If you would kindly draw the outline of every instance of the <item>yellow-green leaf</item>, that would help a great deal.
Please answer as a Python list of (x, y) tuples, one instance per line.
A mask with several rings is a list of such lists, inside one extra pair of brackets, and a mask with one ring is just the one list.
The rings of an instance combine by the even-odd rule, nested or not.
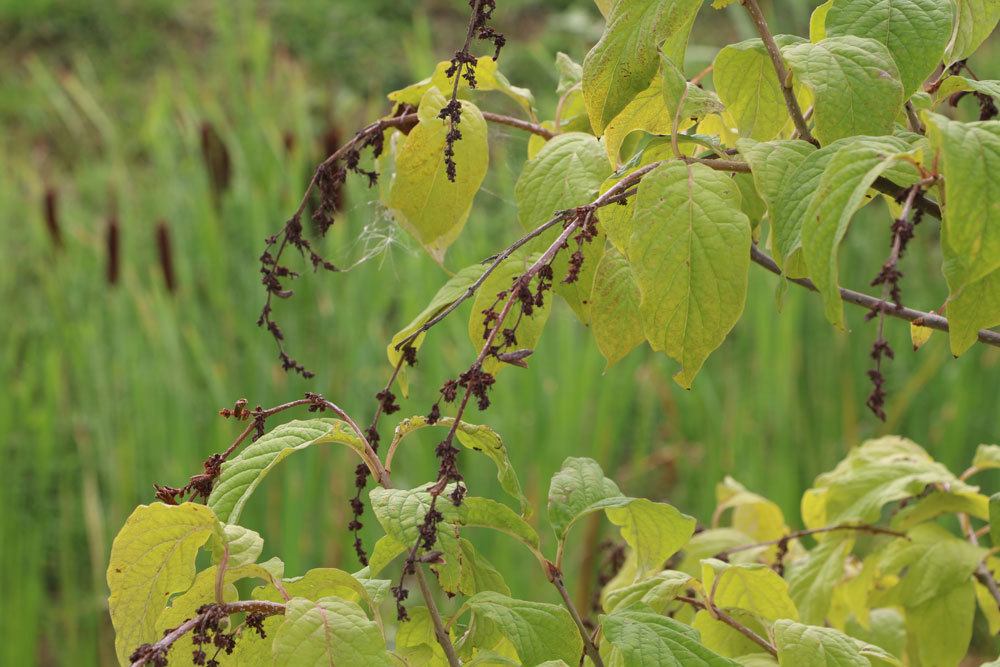
[(466, 604), (473, 612), (494, 622), (501, 633), (513, 644), (522, 663), (526, 665), (536, 665), (551, 659), (562, 660), (570, 664), (576, 664), (582, 654), (583, 643), (572, 618), (566, 609), (558, 605), (514, 599), (496, 592), (481, 592), (469, 598)]
[(130, 653), (143, 644), (159, 639), (156, 622), (172, 594), (187, 590), (195, 580), (195, 557), (199, 549), (213, 536), (222, 539), (220, 525), (215, 515), (208, 507), (191, 503), (174, 506), (157, 503), (150, 505), (142, 505), (135, 509), (115, 538), (112, 546), (107, 578), (110, 594), (108, 601), (112, 623), (115, 629), (115, 648), (120, 661), (125, 662)]
[(974, 53), (978, 48), (991, 34), (1000, 20), (1000, 4), (993, 0), (955, 0), (957, 11), (954, 30), (946, 51), (945, 60), (948, 65), (960, 60), (965, 59)]
[(356, 603), (334, 597), (325, 597), (315, 601), (302, 598), (293, 598), (287, 602), (285, 619), (274, 634), (273, 649), (274, 666), (292, 665), (394, 665), (377, 624), (369, 620), (363, 611)]
[(399, 224), (421, 242), (435, 260), (441, 262), (448, 247), (459, 235), (470, 213), (473, 201), (488, 168), (487, 125), (479, 109), (470, 102), (462, 101), (461, 122), (457, 125), (463, 136), (454, 145), (457, 173), (455, 183), (448, 179), (443, 155), (450, 122), (437, 116), (446, 103), (445, 97), (433, 86), (423, 95), (418, 112), (419, 122), (406, 137), (396, 158), (396, 170), (386, 204)]
[(639, 307), (641, 295), (630, 265), (617, 249), (612, 247), (606, 250), (597, 268), (591, 300), (591, 326), (595, 340), (609, 368), (623, 358), (633, 349), (645, 340)]
[(746, 297), (749, 263), (750, 221), (740, 209), (740, 192), (730, 177), (703, 165), (671, 162), (659, 166), (644, 177), (639, 185), (628, 254), (641, 294), (640, 308), (645, 334), (654, 350), (662, 350), (682, 365), (674, 378), (682, 387), (689, 388), (708, 355), (721, 344), (742, 313)]

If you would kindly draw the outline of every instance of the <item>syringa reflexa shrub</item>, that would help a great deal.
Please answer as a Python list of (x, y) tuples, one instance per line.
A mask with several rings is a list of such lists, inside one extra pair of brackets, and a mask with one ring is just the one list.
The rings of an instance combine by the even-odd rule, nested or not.
[[(833, 470), (818, 477), (801, 501), (804, 528), (792, 530), (777, 505), (729, 478), (717, 486), (718, 510), (704, 527), (669, 504), (626, 496), (592, 459), (570, 457), (552, 477), (545, 522), (533, 514), (498, 433), (467, 418), (472, 409), (487, 410), (499, 370), (526, 367), (557, 297), (567, 301), (611, 365), (643, 343), (677, 361), (676, 382), (687, 388), (742, 315), (752, 265), (780, 275), (780, 286), (813, 289), (829, 323), (844, 329), (844, 303), (859, 306), (875, 321), (868, 408), (884, 420), (884, 366), (894, 355), (883, 333), (896, 320), (909, 322), (915, 348), (935, 330), (946, 331), (955, 356), (977, 343), (1000, 346), (1000, 247), (1000, 122), (994, 120), (1000, 82), (977, 79), (968, 62), (1000, 19), (997, 0), (829, 0), (814, 10), (808, 37), (772, 34), (756, 1), (715, 0), (714, 9), (747, 12), (760, 37), (721, 48), (711, 67), (688, 78), (683, 55), (702, 0), (597, 0), (607, 27), (581, 65), (559, 53), (556, 117), (539, 119), (531, 92), (511, 84), (497, 64), (507, 40), (492, 26), (495, 0), (474, 0), (464, 44), (425, 79), (389, 94), (389, 110), (320, 163), (295, 213), (266, 243), (259, 265), (266, 298), (258, 323), (272, 334), (284, 369), (312, 376), (290, 353), (274, 307), (292, 295), (294, 250), (313, 268), (338, 271), (316, 242), (331, 227), (345, 181), (352, 173), (371, 184), (388, 214), (450, 273), (430, 303), (387, 343), (388, 375), (366, 427), (333, 402), (315, 393), (266, 410), (241, 400), (221, 413), (246, 427), (181, 488), (156, 485), (157, 503), (136, 508), (114, 542), (107, 578), (118, 659), (125, 664), (466, 665), (729, 665), (954, 667), (967, 655), (977, 613), (992, 635), (1000, 630), (997, 505), (968, 480), (981, 470), (1000, 467), (1000, 447), (982, 445), (970, 468), (957, 477), (910, 440), (890, 436), (859, 445)], [(320, 443), (345, 446), (358, 456), (350, 524), (360, 571), (324, 568), (291, 574), (277, 558), (259, 564), (262, 536), (238, 524), (242, 510), (267, 473), (289, 455)], [(490, 165), (487, 127), (495, 123), (531, 137), (515, 190), (521, 236), (477, 265), (451, 268), (446, 251), (459, 238)], [(439, 400), (385, 432), (379, 420), (398, 411), (431, 330), (469, 301), (470, 363), (441, 385)], [(572, 526), (589, 514), (603, 514), (622, 539), (594, 608), (581, 608), (566, 591), (563, 563)], [(878, 199), (889, 213), (884, 226), (852, 230), (885, 245), (885, 262), (871, 269), (872, 295), (840, 287), (838, 252), (856, 212)], [(519, 573), (497, 571), (466, 529), (500, 530), (529, 567), (539, 567), (563, 604), (512, 598), (508, 582)], [(393, 455), (418, 428), (439, 431), (437, 477), (410, 490), (395, 487), (392, 476)], [(942, 257), (944, 306), (903, 289), (902, 261), (911, 242), (929, 245)], [(495, 465), (504, 503), (468, 488), (458, 462), (478, 465), (484, 455)], [(274, 416), (296, 407), (325, 415), (268, 427)], [(358, 533), (369, 510), (385, 534), (366, 546)], [(513, 100), (517, 117), (484, 110), (497, 93)], [(963, 98), (976, 101), (980, 121), (956, 120)], [(553, 530), (555, 550), (543, 549), (538, 530)]]

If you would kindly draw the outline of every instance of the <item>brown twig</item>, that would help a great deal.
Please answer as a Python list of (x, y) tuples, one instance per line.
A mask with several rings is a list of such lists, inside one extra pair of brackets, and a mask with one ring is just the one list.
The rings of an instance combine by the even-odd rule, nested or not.
[(549, 578), (551, 582), (558, 590), (563, 601), (579, 631), (584, 643), (584, 650), (586, 655), (590, 657), (595, 667), (603, 667), (603, 662), (598, 649), (591, 637), (576, 607), (572, 601), (562, 579), (562, 573), (553, 566), (549, 566)]
[(773, 656), (777, 657), (777, 649), (771, 643), (748, 627), (742, 624), (734, 618), (716, 606), (688, 596), (680, 595), (675, 598), (696, 608), (706, 610), (715, 618), (728, 625), (742, 634), (749, 639), (763, 648)]
[(782, 544), (808, 536), (824, 533), (850, 530), (874, 534), (888, 535), (905, 538), (905, 533), (872, 525), (838, 524), (836, 525), (795, 531), (777, 539), (732, 547), (719, 552), (714, 556), (718, 558), (727, 557), (732, 554), (752, 549)]
[(217, 614), (221, 612), (227, 615), (242, 613), (253, 613), (266, 616), (281, 615), (285, 613), (286, 606), (280, 603), (260, 600), (248, 600), (216, 605), (186, 621), (169, 632), (157, 642), (140, 647), (136, 652), (143, 651), (131, 664), (131, 667), (141, 667), (149, 663), (154, 663), (158, 656), (165, 660), (167, 653), (172, 645), (183, 636), (197, 627), (211, 614)]
[(792, 89), (790, 74), (786, 68), (778, 47), (767, 25), (766, 21), (756, 0), (743, 0), (743, 4), (752, 20), (773, 64), (785, 102), (788, 111), (800, 138), (818, 146), (818, 142), (811, 133)]

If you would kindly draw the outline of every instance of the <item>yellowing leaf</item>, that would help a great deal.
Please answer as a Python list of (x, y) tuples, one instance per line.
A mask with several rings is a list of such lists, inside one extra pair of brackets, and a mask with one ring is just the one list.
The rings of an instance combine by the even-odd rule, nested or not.
[(155, 622), (167, 604), (170, 595), (187, 590), (195, 580), (195, 557), (199, 549), (213, 536), (221, 538), (221, 530), (218, 520), (208, 507), (191, 503), (174, 506), (157, 503), (150, 505), (142, 505), (135, 509), (115, 538), (112, 546), (107, 578), (110, 595), (108, 599), (112, 623), (115, 629), (115, 648), (120, 661), (126, 663), (129, 655), (142, 644), (160, 639)]
[(583, 643), (572, 618), (565, 608), (557, 605), (514, 599), (496, 592), (481, 592), (469, 598), (465, 603), (473, 612), (494, 622), (502, 634), (513, 644), (522, 663), (528, 665), (536, 665), (550, 659), (562, 660), (569, 664), (576, 664), (583, 652)]
[[(924, 326), (920, 326), (912, 322), (910, 324), (910, 331), (911, 341), (914, 351), (918, 350), (928, 342), (934, 330)], [(933, 314), (935, 311), (929, 311)]]
[[(779, 80), (761, 39), (752, 39), (723, 47), (715, 58), (712, 79), (721, 100), (736, 122), (740, 136), (765, 141), (775, 138), (785, 129), (792, 126)], [(779, 34), (775, 38), (780, 47), (803, 42), (801, 38)], [(795, 92), (802, 108), (807, 108), (808, 95), (800, 85)]]
[(406, 137), (396, 158), (396, 170), (386, 204), (397, 221), (422, 244), (436, 261), (441, 262), (448, 247), (459, 235), (469, 215), (473, 201), (488, 168), (488, 153), (486, 124), (479, 109), (470, 102), (462, 101), (461, 121), (458, 126), (463, 136), (454, 145), (457, 174), (455, 182), (448, 181), (443, 154), (450, 123), (437, 115), (447, 102), (437, 88), (431, 88), (424, 94), (418, 110), (419, 122)]
[(750, 221), (740, 209), (740, 191), (728, 176), (703, 165), (672, 162), (659, 166), (644, 177), (638, 188), (628, 255), (641, 293), (640, 309), (645, 334), (654, 350), (662, 350), (683, 366), (673, 377), (682, 387), (689, 388), (708, 355), (721, 344), (742, 313), (746, 295), (750, 244)]
[(731, 564), (715, 559), (702, 560), (702, 583), (706, 591), (711, 591), (712, 601), (718, 607), (727, 609), (735, 608), (751, 612), (771, 622), (782, 618), (798, 620), (799, 613), (789, 594), (788, 583), (766, 564)]
[[(672, 132), (673, 112), (668, 108), (664, 95), (663, 76), (655, 76), (649, 87), (639, 93), (608, 123), (604, 133), (604, 142), (608, 157), (615, 166), (621, 165), (620, 149), (627, 136), (636, 130), (657, 135), (668, 135)], [(687, 129), (694, 123), (687, 117), (683, 117), (678, 127), (679, 130)]]
[(660, 48), (674, 62), (683, 62), (683, 56), (692, 24), (701, 4), (700, 0), (631, 0), (627, 2), (617, 2), (612, 6), (605, 31), (600, 40), (586, 56), (583, 66), (583, 93), (592, 126), (599, 135), (609, 122), (622, 111), (634, 97), (649, 86), (657, 72)]
[(844, 564), (853, 547), (854, 539), (852, 535), (843, 533), (834, 533), (830, 537), (811, 550), (806, 560), (797, 562), (793, 565), (788, 574), (789, 588), (790, 594), (795, 603), (804, 622), (815, 624), (824, 624), (832, 599), (834, 586), (844, 578)]

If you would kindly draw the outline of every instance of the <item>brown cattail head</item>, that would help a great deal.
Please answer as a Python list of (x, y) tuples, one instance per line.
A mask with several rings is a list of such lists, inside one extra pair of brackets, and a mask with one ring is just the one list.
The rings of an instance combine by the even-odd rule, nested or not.
[(209, 177), (213, 195), (217, 199), (229, 186), (231, 178), (231, 162), (228, 150), (222, 138), (212, 124), (208, 122), (204, 122), (201, 127), (201, 146), (202, 154)]
[(157, 223), (156, 232), (156, 237), (159, 260), (163, 274), (165, 284), (169, 292), (173, 293), (177, 290), (173, 261), (171, 243), (169, 229), (165, 220), (161, 220)]
[(108, 219), (105, 236), (107, 257), (106, 274), (108, 284), (112, 286), (116, 285), (119, 281), (120, 269), (120, 229), (118, 219), (116, 214), (112, 214)]
[(58, 216), (58, 195), (54, 188), (46, 188), (43, 203), (43, 211), (46, 227), (53, 244), (57, 248), (62, 248), (63, 242)]

